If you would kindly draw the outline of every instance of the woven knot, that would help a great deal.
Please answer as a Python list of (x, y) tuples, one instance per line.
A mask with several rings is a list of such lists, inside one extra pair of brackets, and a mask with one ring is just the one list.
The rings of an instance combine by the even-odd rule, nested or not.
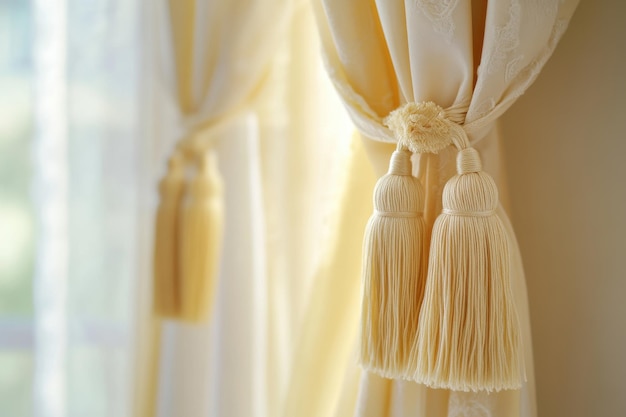
[(479, 154), (475, 149), (470, 147), (460, 150), (457, 155), (457, 171), (459, 175), (469, 173), (478, 172), (482, 170), (482, 166)]
[(394, 134), (400, 143), (413, 152), (422, 153), (437, 153), (452, 144), (453, 129), (455, 128), (455, 123), (447, 118), (445, 110), (438, 105), (432, 102), (423, 102), (417, 103), (409, 102), (390, 113), (383, 121), (383, 122)]

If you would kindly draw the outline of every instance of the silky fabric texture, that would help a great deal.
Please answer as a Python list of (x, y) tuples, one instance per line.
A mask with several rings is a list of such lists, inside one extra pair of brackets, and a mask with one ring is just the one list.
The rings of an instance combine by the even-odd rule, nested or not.
[[(357, 265), (360, 254), (360, 231), (370, 210), (356, 198), (361, 214), (345, 213), (353, 228), (335, 227), (354, 152), (349, 149), (353, 130), (327, 77), (321, 61), (313, 14), (308, 3), (232, 1), (198, 1), (193, 9), (173, 1), (170, 8), (183, 8), (175, 13), (162, 10), (158, 27), (163, 43), (157, 58), (165, 72), (156, 86), (155, 134), (170, 144), (161, 153), (163, 165), (176, 140), (194, 132), (203, 132), (201, 143), (216, 153), (225, 188), (225, 233), (214, 307), (209, 321), (196, 325), (167, 320), (156, 321), (149, 316), (149, 296), (142, 304), (138, 326), (140, 330), (137, 369), (136, 414), (143, 416), (246, 416), (257, 417), (282, 415), (285, 405), (292, 373), (300, 373), (300, 350), (303, 328), (320, 324), (308, 311), (324, 308), (325, 295), (333, 291), (333, 281), (318, 279), (319, 275), (328, 276), (327, 253), (340, 244), (331, 244), (339, 235), (351, 238), (342, 245)], [(334, 365), (318, 350), (305, 357), (309, 365), (321, 360), (341, 373), (353, 339), (344, 335), (353, 322), (343, 317), (336, 321), (341, 348), (329, 343), (323, 348), (340, 357)], [(188, 48), (189, 21), (195, 22), (195, 46), (183, 54), (176, 50)], [(335, 385), (329, 379), (324, 386), (333, 396), (342, 377), (334, 371)], [(220, 51), (208, 73), (203, 65), (215, 52), (212, 47)], [(222, 94), (223, 104), (214, 106), (204, 99)], [(219, 26), (222, 35), (206, 37), (210, 26)], [(355, 308), (358, 301), (358, 289), (351, 295)], [(340, 269), (344, 262), (342, 256), (334, 264)], [(358, 269), (344, 272), (358, 278)], [(280, 33), (269, 40), (266, 31)], [(178, 30), (187, 31), (187, 35), (174, 35)]]
[(534, 2), (507, 0), (489, 2), (452, 0), (443, 2), (419, 1), (370, 1), (365, 8), (363, 2), (353, 0), (315, 1), (318, 27), (322, 41), (327, 69), (355, 124), (365, 137), (383, 142), (395, 142), (393, 135), (381, 122), (384, 117), (405, 102), (433, 101), (450, 112), (463, 116), (465, 129), (473, 143), (485, 136), (494, 122), (534, 81), (564, 32), (577, 4), (577, 0)]
[[(237, 295), (251, 308), (244, 311), (245, 325), (224, 326), (239, 329), (221, 338), (232, 352), (230, 345), (243, 343), (252, 346), (258, 339), (253, 330), (264, 331), (265, 327), (252, 318), (263, 321), (259, 299), (264, 294), (252, 284), (264, 285), (265, 269), (262, 263), (263, 233), (262, 209), (254, 213), (248, 208), (260, 206), (259, 123), (252, 109), (266, 85), (274, 62), (277, 48), (287, 32), (293, 11), (293, 2), (289, 0), (272, 0), (214, 1), (160, 1), (152, 9), (151, 23), (155, 30), (153, 37), (160, 42), (151, 58), (158, 77), (151, 89), (157, 103), (152, 113), (156, 126), (152, 134), (159, 137), (164, 145), (160, 156), (163, 168), (170, 153), (183, 139), (194, 139), (193, 152), (199, 154), (208, 150), (215, 152), (222, 175), (229, 175), (225, 199), (231, 211), (226, 232), (240, 236), (240, 241), (225, 238), (224, 248), (240, 255), (240, 264), (222, 263), (221, 273), (242, 277), (243, 283), (234, 279), (235, 291), (240, 287), (246, 290)], [(195, 326), (176, 322), (153, 320), (149, 296), (144, 295), (138, 310), (138, 324), (135, 405), (136, 415), (204, 415), (209, 409), (206, 399), (212, 375), (217, 375), (219, 371), (210, 371), (211, 347), (209, 333), (214, 330), (207, 324)], [(225, 373), (250, 381), (250, 391), (263, 398), (261, 372), (239, 356), (234, 361), (234, 373)], [(250, 408), (258, 408), (259, 399), (250, 395), (232, 408), (246, 414)], [(225, 376), (223, 391), (233, 390)], [(151, 293), (150, 285), (142, 284), (144, 292)], [(229, 291), (229, 287), (220, 286), (217, 291)], [(230, 364), (226, 354), (224, 365)]]
[[(480, 152), (485, 169), (498, 182), (502, 194), (505, 189), (499, 165), (497, 119), (534, 81), (564, 32), (576, 6), (576, 1), (523, 2), (515, 0), (480, 2), (454, 0), (441, 2), (421, 1), (371, 1), (366, 5), (361, 1), (341, 0), (316, 2), (316, 12), (328, 72), (353, 121), (365, 138), (365, 146), (378, 176), (384, 175), (393, 147), (379, 142), (394, 142), (393, 134), (381, 123), (387, 114), (405, 102), (433, 101), (455, 114), (460, 115), (473, 146)], [(536, 415), (535, 393), (528, 307), (523, 269), (513, 230), (501, 205), (498, 212), (505, 224), (512, 248), (511, 273), (513, 294), (520, 321), (527, 378), (521, 389), (491, 393), (464, 393), (432, 389), (411, 382), (384, 379), (366, 372), (345, 370), (351, 380), (361, 379), (356, 400), (353, 389), (346, 388), (346, 394), (354, 399), (354, 415), (406, 417), (483, 416), (531, 417)], [(429, 230), (440, 210), (443, 185), (455, 172), (455, 152), (450, 148), (436, 155), (422, 155), (419, 159), (427, 192), (425, 218)]]
[[(327, 119), (314, 116), (330, 105), (318, 98), (315, 58), (301, 59), (317, 46), (310, 42), (314, 27), (304, 18), (306, 7), (291, 15), (286, 2), (196, 1), (194, 6), (171, 1), (173, 22), (164, 17), (162, 56), (174, 117), (170, 127), (181, 138), (195, 129), (215, 126), (212, 142), (225, 176), (227, 213), (225, 251), (212, 321), (196, 327), (167, 321), (161, 338), (158, 323), (140, 328), (155, 329), (139, 357), (147, 364), (141, 370), (139, 415), (232, 416), (482, 416), (535, 414), (530, 335), (523, 273), (518, 251), (512, 260), (514, 290), (524, 334), (528, 384), (521, 390), (489, 395), (452, 393), (405, 382), (381, 379), (361, 372), (357, 364), (361, 247), (363, 231), (371, 210), (371, 192), (375, 181), (387, 168), (393, 137), (379, 121), (404, 101), (433, 100), (466, 116), (466, 128), (481, 154), (486, 171), (499, 180), (496, 119), (535, 78), (566, 26), (576, 2), (529, 4), (510, 2), (470, 3), (457, 1), (441, 3), (332, 1), (325, 4), (315, 2), (328, 71), (357, 127), (366, 138), (356, 138), (350, 155), (335, 172), (327, 160), (336, 150), (327, 138), (345, 142), (347, 137), (327, 133)], [(454, 151), (420, 161), (427, 166), (427, 218), (431, 225), (440, 207), (440, 189), (454, 169)], [(339, 204), (330, 226), (321, 221), (330, 200)], [(319, 193), (326, 185), (342, 185), (342, 195)], [(281, 41), (291, 42), (288, 53), (276, 57)], [(365, 157), (366, 151), (376, 174)]]
[(279, 42), (286, 32), (293, 9), (293, 0), (242, 0), (225, 2), (200, 0), (180, 1), (170, 0), (161, 5), (160, 22), (160, 35), (164, 37), (160, 66), (163, 70), (166, 84), (175, 98), (177, 107), (182, 117), (183, 134), (200, 126), (210, 129), (249, 106), (251, 100), (260, 90), (270, 70)]
[[(251, 191), (255, 186), (248, 180), (253, 174), (246, 169), (254, 170), (255, 154), (259, 152), (254, 139), (246, 146), (248, 138), (257, 138), (258, 125), (250, 113), (251, 107), (262, 90), (275, 59), (275, 51), (287, 30), (294, 3), (289, 0), (247, 0), (223, 2), (198, 0), (184, 1), (159, 1), (152, 10), (151, 23), (155, 30), (154, 36), (160, 43), (151, 58), (159, 77), (153, 87), (155, 98), (160, 101), (153, 114), (158, 126), (153, 133), (170, 146), (164, 146), (161, 157), (165, 160), (180, 141), (192, 139), (192, 147), (195, 154), (210, 150), (218, 154), (225, 153), (233, 160), (247, 165), (227, 186), (240, 188), (242, 200), (253, 205), (261, 204)], [(135, 402), (136, 414), (153, 416), (165, 407), (157, 405), (157, 395), (163, 367), (167, 364), (167, 353), (173, 350), (181, 356), (193, 358), (183, 347), (195, 344), (207, 331), (206, 326), (191, 326), (155, 320), (152, 316), (150, 298), (144, 295), (137, 312), (138, 325)], [(181, 395), (175, 396), (170, 411), (176, 415), (181, 415), (176, 404), (188, 404), (190, 398), (201, 398), (199, 393), (181, 388)], [(248, 236), (263, 223), (250, 220), (248, 214), (242, 214), (243, 232)], [(226, 150), (219, 149), (220, 143), (229, 140), (228, 135), (233, 135), (233, 145)], [(166, 343), (170, 339), (179, 340), (182, 347), (178, 351)], [(246, 370), (241, 377), (256, 381), (249, 374), (251, 368), (243, 366)], [(201, 401), (194, 408), (200, 413), (207, 408)], [(241, 275), (253, 279), (256, 275), (246, 271), (239, 271)], [(151, 285), (142, 284), (143, 293), (151, 293)], [(243, 248), (240, 252), (244, 258), (254, 255)], [(206, 390), (207, 375), (203, 375), (201, 390)], [(164, 324), (168, 325), (162, 341), (161, 332)], [(180, 371), (185, 379), (192, 380), (187, 373)], [(208, 363), (205, 357), (196, 359), (201, 363)], [(223, 170), (225, 157), (218, 163)], [(246, 265), (255, 266), (251, 259)], [(186, 369), (204, 369), (191, 366)], [(235, 149), (243, 149), (239, 155)]]

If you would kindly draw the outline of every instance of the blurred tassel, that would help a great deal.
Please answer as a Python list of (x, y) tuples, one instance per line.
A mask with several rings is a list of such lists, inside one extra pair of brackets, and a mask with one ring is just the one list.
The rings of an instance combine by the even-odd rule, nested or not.
[(178, 289), (180, 278), (178, 272), (178, 244), (179, 240), (178, 219), (184, 180), (184, 157), (177, 151), (169, 160), (167, 173), (159, 184), (160, 200), (156, 216), (154, 253), (153, 264), (153, 307), (156, 315), (162, 317), (177, 317), (180, 307)]
[(378, 180), (374, 192), (374, 213), (369, 220), (364, 237), (362, 318), (361, 323), (361, 364), (368, 370), (388, 378), (401, 378), (406, 375), (408, 358), (417, 330), (420, 308), (423, 297), (426, 261), (424, 254), (425, 226), (423, 216), (424, 192), (420, 181), (412, 175), (411, 153), (400, 145), (392, 156), (388, 173)]
[(198, 322), (205, 320), (213, 302), (219, 262), (223, 232), (223, 185), (217, 169), (215, 154), (211, 152), (201, 157), (196, 175), (188, 185), (179, 216), (180, 236), (180, 244), (178, 250), (179, 260), (181, 308), (180, 315), (183, 320)]

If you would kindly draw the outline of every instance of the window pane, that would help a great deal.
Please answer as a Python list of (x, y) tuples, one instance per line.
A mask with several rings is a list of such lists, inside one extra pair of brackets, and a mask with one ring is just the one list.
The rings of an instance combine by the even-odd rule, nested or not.
[(0, 116), (0, 189), (0, 284), (0, 316), (32, 316), (32, 280), (34, 257), (34, 221), (30, 191), (32, 172), (31, 154), (32, 120), (32, 61), (30, 52), (32, 45), (32, 27), (30, 3), (16, 0), (0, 2)]
[(33, 369), (32, 356), (30, 352), (10, 351), (0, 351), (0, 415), (10, 417), (29, 417), (33, 415), (32, 406), (32, 381)]
[(138, 2), (124, 0), (90, 1), (68, 0), (68, 46), (67, 66), (69, 193), (69, 263), (68, 286), (67, 407), (68, 417), (90, 417), (127, 416), (131, 410), (132, 364), (133, 289), (137, 281), (138, 243), (138, 203), (144, 196), (141, 167), (142, 152), (138, 127), (139, 77), (140, 59)]

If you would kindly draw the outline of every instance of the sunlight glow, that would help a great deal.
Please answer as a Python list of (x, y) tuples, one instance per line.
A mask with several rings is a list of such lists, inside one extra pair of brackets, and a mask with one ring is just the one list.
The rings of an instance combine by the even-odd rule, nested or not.
[(34, 125), (34, 191), (36, 212), (37, 254), (34, 281), (34, 296), (35, 316), (34, 415), (38, 417), (61, 417), (66, 415), (66, 348), (67, 338), (66, 305), (68, 265), (68, 209), (67, 112), (66, 46), (67, 6), (65, 0), (34, 0), (34, 19), (35, 29), (34, 52), (35, 67), (34, 80), (35, 110)]

